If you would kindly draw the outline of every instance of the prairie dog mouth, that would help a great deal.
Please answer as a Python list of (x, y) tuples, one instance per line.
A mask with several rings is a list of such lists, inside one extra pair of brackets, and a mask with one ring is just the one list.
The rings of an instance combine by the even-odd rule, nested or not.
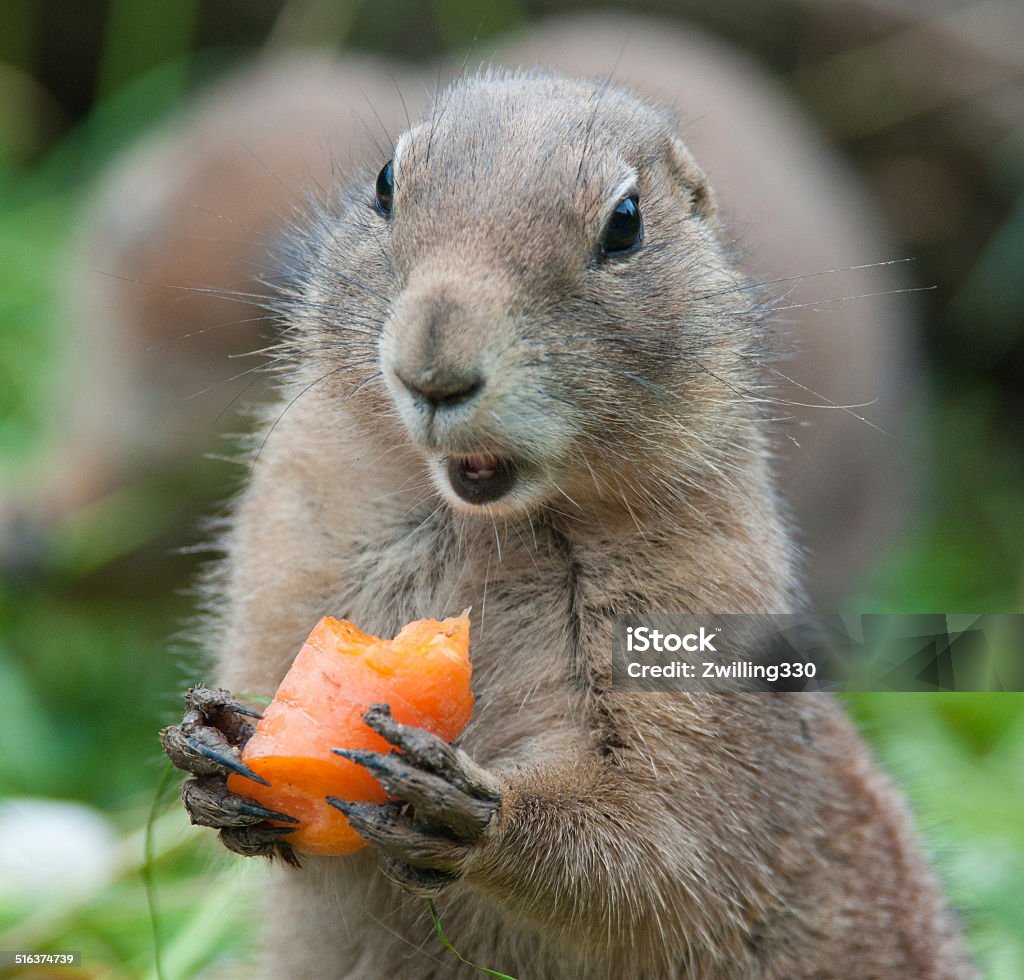
[(483, 505), (497, 501), (512, 489), (517, 477), (517, 466), (512, 460), (491, 454), (471, 454), (449, 457), (447, 465), (447, 476), (453, 490), (460, 498), (468, 503)]

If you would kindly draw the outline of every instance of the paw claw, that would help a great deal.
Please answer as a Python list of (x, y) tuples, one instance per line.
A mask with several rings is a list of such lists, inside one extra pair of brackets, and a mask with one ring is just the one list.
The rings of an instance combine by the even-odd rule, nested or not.
[(327, 797), (327, 802), (345, 815), (356, 832), (396, 861), (440, 873), (455, 875), (460, 874), (466, 851), (466, 846), (432, 832), (431, 828), (416, 822), (403, 812), (401, 804), (394, 803), (378, 805), (371, 803), (347, 801), (334, 797)]
[[(487, 771), (476, 765), (467, 754), (427, 731), (395, 721), (387, 704), (374, 704), (362, 715), (366, 724), (398, 749), (403, 757), (419, 769), (442, 778), (464, 793), (481, 800), (498, 803), (501, 797), (500, 785)], [(359, 758), (352, 759), (361, 763)]]
[(263, 717), (262, 713), (238, 702), (233, 701), (225, 706), (225, 709), (235, 713), (240, 714), (259, 720)]
[(365, 767), (390, 795), (412, 805), (416, 819), (434, 829), (444, 829), (460, 842), (470, 842), (478, 838), (491, 819), (497, 807), (497, 801), (475, 797), (458, 788), (454, 781), (417, 767), (398, 753), (384, 754), (360, 750), (335, 750), (340, 754)]
[(373, 769), (376, 765), (375, 760), (380, 753), (364, 750), (337, 748), (331, 748), (333, 753), (348, 759), (367, 768)]
[(348, 818), (365, 822), (369, 820), (378, 806), (377, 804), (349, 801), (333, 796), (327, 796), (325, 800), (328, 804), (341, 812)]
[(263, 807), (256, 801), (228, 791), (224, 775), (191, 777), (182, 786), (182, 801), (193, 824), (218, 828), (253, 826), (267, 820), (276, 820), (294, 824), (299, 822), (290, 815)]
[(208, 720), (221, 711), (226, 711), (260, 719), (261, 713), (237, 701), (228, 690), (221, 688), (210, 688), (198, 683), (186, 692), (184, 699), (187, 711), (194, 711)]
[[(300, 823), (299, 819), (287, 814), (264, 807), (258, 804), (253, 804), (246, 802), (243, 798), (243, 802), (239, 805), (238, 809), (242, 812), (261, 819), (281, 821), (294, 824)], [(294, 828), (280, 828), (278, 829), (290, 830)]]
[(198, 754), (246, 778), (265, 786), (271, 785), (266, 779), (256, 773), (242, 762), (234, 759), (222, 752), (217, 751), (194, 737), (188, 737), (185, 742)]
[(397, 809), (394, 805), (349, 801), (328, 795), (326, 802), (344, 814), (354, 828), (363, 836), (377, 843), (383, 843), (397, 825)]

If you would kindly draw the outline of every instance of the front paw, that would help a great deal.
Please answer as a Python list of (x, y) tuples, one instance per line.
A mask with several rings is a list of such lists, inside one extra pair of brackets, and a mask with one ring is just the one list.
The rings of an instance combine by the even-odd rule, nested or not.
[(236, 701), (227, 690), (197, 686), (186, 692), (184, 717), (179, 725), (171, 726), (161, 731), (161, 740), (166, 754), (175, 766), (191, 774), (182, 787), (182, 801), (192, 823), (219, 829), (221, 842), (230, 850), (248, 856), (278, 857), (292, 864), (298, 864), (293, 850), (284, 839), (294, 828), (276, 826), (268, 821), (298, 824), (295, 818), (262, 806), (254, 800), (230, 792), (227, 788), (227, 774), (235, 772), (261, 783), (266, 782), (241, 761), (241, 751), (254, 730), (247, 717), (259, 718), (259, 713)]
[(436, 895), (462, 875), (485, 840), (501, 805), (501, 784), (495, 776), (472, 761), (466, 753), (425, 730), (395, 722), (387, 705), (373, 705), (363, 716), (366, 723), (400, 751), (386, 754), (359, 750), (334, 749), (340, 755), (365, 767), (398, 802), (381, 805), (351, 802), (329, 797), (328, 802), (344, 813), (355, 830), (379, 848), (381, 868), (386, 875), (411, 893), (427, 896)]

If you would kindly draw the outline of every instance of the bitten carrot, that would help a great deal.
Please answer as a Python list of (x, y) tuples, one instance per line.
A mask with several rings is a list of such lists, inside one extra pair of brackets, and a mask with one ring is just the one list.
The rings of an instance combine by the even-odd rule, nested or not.
[(367, 844), (349, 825), (345, 815), (325, 802), (328, 795), (352, 801), (383, 802), (388, 798), (379, 783), (363, 767), (332, 752), (333, 747), (388, 752), (394, 747), (364, 723), (361, 716), (372, 703), (387, 703), (396, 721), (426, 729), (450, 742), (460, 734), (472, 715), (473, 699), (470, 691), (469, 620), (465, 614), (441, 621), (423, 620), (408, 624), (392, 641), (365, 634), (347, 621), (325, 617), (314, 627), (243, 751), (242, 761), (271, 784), (266, 787), (235, 773), (228, 777), (228, 789), (301, 821), (287, 841), (298, 851), (320, 855), (340, 855), (354, 852)]

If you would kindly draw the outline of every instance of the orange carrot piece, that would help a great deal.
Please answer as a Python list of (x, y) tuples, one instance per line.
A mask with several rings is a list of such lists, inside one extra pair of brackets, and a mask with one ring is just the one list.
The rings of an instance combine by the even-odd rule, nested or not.
[(397, 721), (425, 729), (451, 742), (468, 724), (474, 703), (470, 690), (469, 621), (466, 615), (441, 621), (423, 620), (409, 624), (391, 641), (365, 634), (347, 621), (325, 617), (314, 627), (242, 753), (243, 762), (272, 785), (263, 786), (235, 773), (228, 777), (228, 789), (299, 819), (298, 828), (286, 839), (300, 852), (321, 855), (342, 855), (361, 849), (367, 842), (350, 827), (344, 815), (324, 801), (328, 794), (352, 801), (383, 802), (388, 798), (379, 783), (361, 766), (331, 752), (334, 747), (389, 752), (393, 747), (364, 723), (361, 716), (371, 703), (387, 703)]

